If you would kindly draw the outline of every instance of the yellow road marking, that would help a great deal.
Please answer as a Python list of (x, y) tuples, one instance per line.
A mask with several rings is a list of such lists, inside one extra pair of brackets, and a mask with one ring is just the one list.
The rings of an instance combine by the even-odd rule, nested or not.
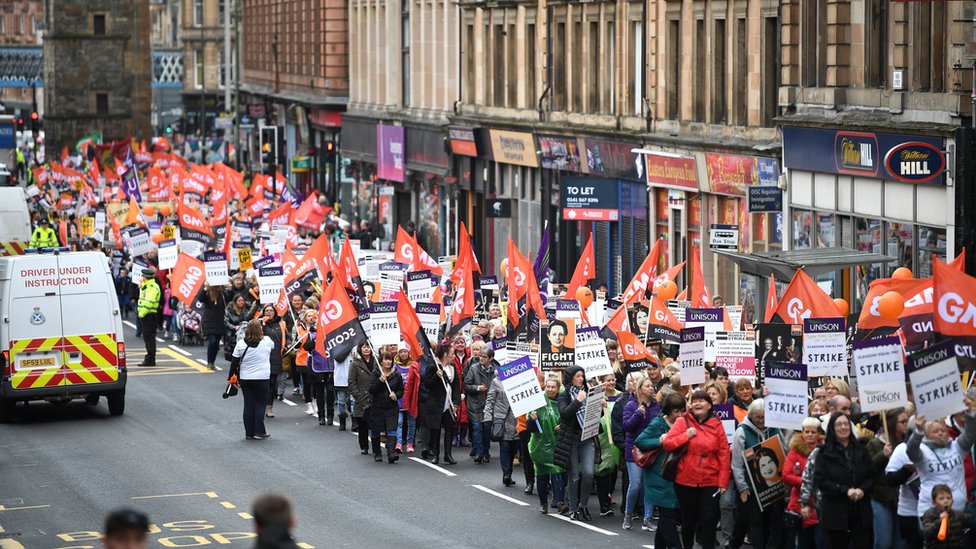
[(210, 498), (216, 498), (219, 496), (214, 492), (206, 492), (205, 495)]
[(168, 494), (132, 497), (131, 499), (134, 500), (155, 499), (159, 498), (182, 497), (197, 496), (201, 496), (205, 495), (211, 497), (216, 497), (216, 495), (210, 496), (211, 492), (199, 492), (197, 493), (188, 493)]
[(246, 520), (252, 520), (253, 516), (245, 512), (239, 512), (238, 515), (242, 518)]
[(228, 501), (223, 501), (219, 503), (225, 508), (228, 509), (235, 509), (236, 507), (235, 505)]
[(51, 505), (37, 505), (31, 506), (11, 507), (7, 507), (0, 504), (0, 511), (6, 511), (25, 510), (36, 509), (49, 508)]
[(297, 546), (302, 549), (316, 549), (311, 545), (307, 543), (301, 542), (302, 543), (297, 543)]
[[(161, 375), (166, 375), (192, 373), (199, 373), (210, 374), (215, 373), (205, 366), (197, 363), (190, 358), (182, 355), (171, 349), (165, 347), (157, 349), (157, 355), (162, 355), (169, 358), (158, 361), (170, 364), (176, 363), (188, 367), (167, 366), (163, 368), (155, 367), (143, 367), (133, 366), (129, 373), (130, 376)], [(188, 372), (187, 369), (192, 369), (192, 372)]]

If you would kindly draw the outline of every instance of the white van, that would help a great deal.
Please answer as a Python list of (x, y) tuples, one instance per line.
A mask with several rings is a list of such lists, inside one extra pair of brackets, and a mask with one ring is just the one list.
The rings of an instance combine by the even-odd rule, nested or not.
[(127, 373), (121, 316), (109, 264), (105, 255), (97, 252), (67, 252), (61, 247), (55, 251), (0, 258), (0, 349), (2, 353), (2, 376), (0, 380), (0, 421), (8, 421), (18, 401), (41, 400), (63, 402), (84, 397), (90, 404), (97, 404), (99, 397), (106, 396), (110, 413), (117, 416), (123, 414)]
[(32, 227), (25, 190), (21, 187), (0, 187), (0, 256), (21, 255), (29, 246), (32, 234)]

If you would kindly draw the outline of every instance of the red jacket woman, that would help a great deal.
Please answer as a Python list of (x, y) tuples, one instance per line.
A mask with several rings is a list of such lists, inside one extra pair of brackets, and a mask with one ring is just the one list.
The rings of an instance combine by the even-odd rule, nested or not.
[(411, 361), (409, 367), (403, 394), (403, 407), (411, 417), (417, 418), (419, 414), (419, 397), (420, 375), (420, 366), (418, 361)]
[[(802, 476), (805, 469), (809, 455), (816, 446), (820, 443), (821, 437), (819, 433), (819, 420), (815, 418), (808, 418), (804, 421), (803, 430), (799, 433), (794, 434), (790, 442), (790, 450), (786, 457), (783, 469), (783, 479), (785, 483), (791, 490), (787, 509), (801, 515), (800, 493), (802, 482)], [(809, 508), (809, 515), (802, 520), (802, 530), (818, 523), (812, 496), (805, 506)]]

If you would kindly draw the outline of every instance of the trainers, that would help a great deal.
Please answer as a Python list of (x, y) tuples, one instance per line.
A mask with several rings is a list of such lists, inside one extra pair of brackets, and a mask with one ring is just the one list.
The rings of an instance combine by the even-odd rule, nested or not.
[(656, 531), (656, 527), (651, 520), (649, 520), (645, 519), (642, 524), (641, 530), (643, 531), (647, 531), (652, 532)]
[(310, 415), (314, 415), (316, 413), (313, 409), (313, 405), (310, 403), (308, 403), (306, 409), (305, 413)]
[(601, 508), (600, 512), (600, 516), (604, 516), (605, 517), (609, 516), (613, 516), (614, 514), (612, 507), (607, 506), (609, 507)]
[(631, 530), (632, 528), (632, 518), (629, 514), (625, 514), (623, 521), (622, 528), (626, 530)]
[(301, 389), (298, 387), (297, 387), (292, 391), (292, 395), (300, 395), (301, 393)]
[(395, 446), (395, 450), (397, 453), (401, 453), (402, 451), (402, 445), (401, 443), (397, 443)]

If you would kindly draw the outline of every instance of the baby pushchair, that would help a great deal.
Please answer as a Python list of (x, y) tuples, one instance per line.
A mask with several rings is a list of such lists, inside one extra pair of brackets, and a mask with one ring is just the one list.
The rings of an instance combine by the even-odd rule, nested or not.
[(187, 308), (181, 302), (177, 315), (177, 323), (180, 329), (179, 340), (179, 345), (203, 345), (201, 326), (202, 319), (200, 313), (191, 308)]

